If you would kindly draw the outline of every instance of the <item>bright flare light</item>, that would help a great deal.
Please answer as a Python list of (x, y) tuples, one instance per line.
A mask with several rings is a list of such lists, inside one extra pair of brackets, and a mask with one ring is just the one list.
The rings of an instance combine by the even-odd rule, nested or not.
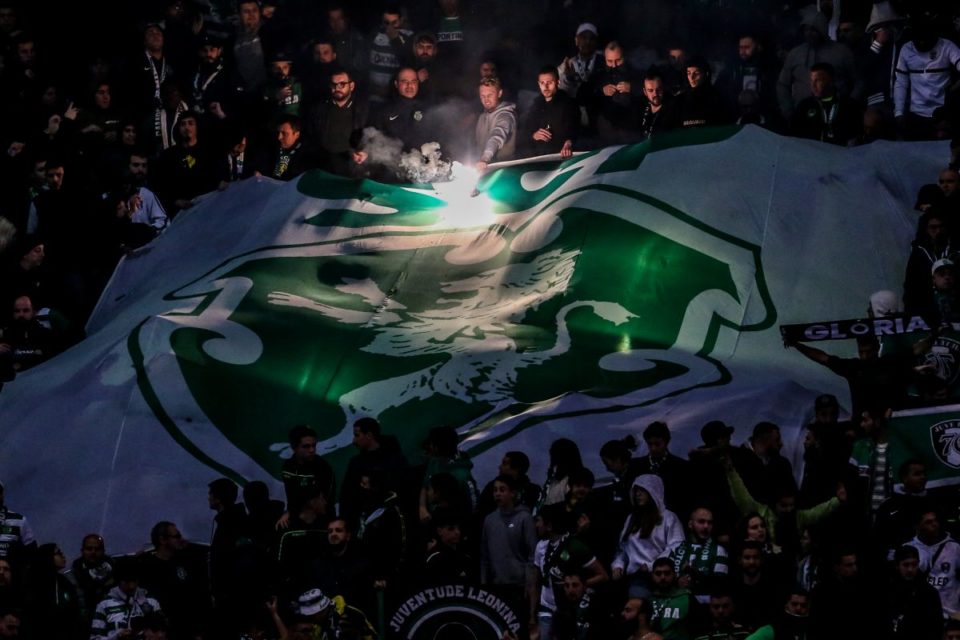
[(447, 204), (441, 214), (445, 222), (451, 226), (463, 228), (486, 226), (494, 223), (495, 217), (493, 203), (485, 192), (477, 192), (477, 184), (481, 176), (479, 172), (472, 167), (466, 166), (458, 162), (453, 162), (452, 179), (448, 182), (437, 183), (433, 185), (435, 191)]

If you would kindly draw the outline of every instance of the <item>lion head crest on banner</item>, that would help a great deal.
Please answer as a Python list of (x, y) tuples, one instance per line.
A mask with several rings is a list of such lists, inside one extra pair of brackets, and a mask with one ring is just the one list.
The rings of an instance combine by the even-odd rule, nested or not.
[(931, 428), (931, 441), (937, 457), (946, 465), (956, 469), (960, 469), (960, 420), (949, 420), (935, 424)]

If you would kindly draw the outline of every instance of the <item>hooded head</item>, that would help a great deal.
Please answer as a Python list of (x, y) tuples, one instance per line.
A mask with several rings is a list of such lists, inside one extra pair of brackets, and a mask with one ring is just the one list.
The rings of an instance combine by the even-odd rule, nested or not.
[(637, 477), (632, 485), (631, 494), (631, 502), (633, 498), (634, 489), (640, 487), (649, 493), (659, 512), (662, 513), (665, 511), (664, 500), (664, 487), (662, 479), (658, 476), (653, 474), (645, 474)]
[(828, 19), (820, 12), (810, 13), (806, 15), (801, 22), (804, 39), (808, 44), (815, 46), (820, 44), (828, 40)]

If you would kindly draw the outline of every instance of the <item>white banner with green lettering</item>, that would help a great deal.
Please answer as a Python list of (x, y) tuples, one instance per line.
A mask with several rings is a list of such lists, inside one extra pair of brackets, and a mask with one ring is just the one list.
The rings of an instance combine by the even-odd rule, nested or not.
[[(699, 427), (715, 418), (733, 424), (740, 443), (761, 419), (782, 425), (789, 455), (798, 462), (802, 432), (817, 393), (834, 392), (849, 407), (845, 381), (782, 346), (777, 325), (861, 317), (873, 290), (899, 289), (918, 214), (910, 209), (919, 186), (933, 180), (948, 157), (947, 143), (899, 144), (881, 142), (850, 149), (781, 137), (750, 127), (680, 133), (635, 146), (605, 149), (561, 162), (543, 161), (491, 171), (479, 181), (468, 172), (435, 188), (390, 186), (311, 173), (290, 184), (255, 178), (213, 194), (182, 214), (164, 235), (121, 263), (91, 320), (87, 340), (8, 385), (0, 395), (0, 472), (10, 508), (25, 511), (41, 538), (70, 546), (89, 530), (105, 533), (109, 550), (122, 551), (146, 542), (153, 522), (172, 518), (195, 540), (210, 536), (205, 484), (218, 476), (268, 480), (279, 499), (278, 475), (290, 426), (308, 422), (318, 431), (321, 451), (341, 470), (351, 454), (351, 424), (359, 416), (375, 416), (415, 460), (424, 434), (435, 425), (455, 424), (475, 462), (478, 482), (489, 480), (505, 450), (525, 449), (533, 461), (532, 478), (544, 478), (549, 442), (560, 436), (576, 440), (589, 466), (602, 473), (597, 451), (604, 440), (640, 433), (652, 420), (665, 420), (675, 433), (671, 448), (681, 456), (699, 443)], [(824, 348), (854, 358), (854, 343), (841, 340)]]

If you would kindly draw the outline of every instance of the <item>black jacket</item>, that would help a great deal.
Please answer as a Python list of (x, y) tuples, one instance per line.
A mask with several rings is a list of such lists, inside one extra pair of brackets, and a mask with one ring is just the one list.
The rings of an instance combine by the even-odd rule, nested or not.
[[(537, 97), (532, 104), (529, 111), (522, 120), (517, 139), (519, 148), (525, 156), (534, 156), (558, 153), (566, 140), (576, 141), (579, 130), (580, 112), (576, 102), (563, 91), (559, 89), (553, 99), (547, 102), (542, 95)], [(533, 140), (532, 135), (541, 128), (550, 129), (553, 138), (547, 142)]]

